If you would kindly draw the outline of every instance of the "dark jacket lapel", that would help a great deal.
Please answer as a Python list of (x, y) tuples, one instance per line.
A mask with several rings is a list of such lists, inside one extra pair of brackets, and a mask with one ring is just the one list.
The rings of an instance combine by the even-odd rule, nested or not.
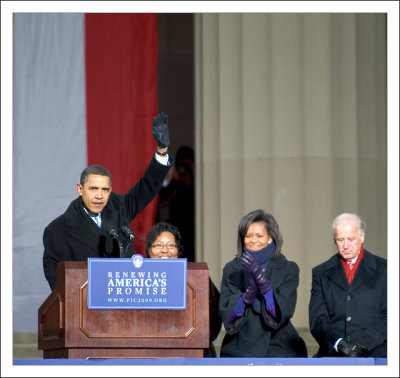
[(351, 285), (350, 286), (350, 291), (357, 289), (361, 285), (366, 282), (373, 280), (376, 274), (376, 268), (377, 270), (376, 262), (373, 255), (364, 249), (364, 255), (357, 270), (355, 274)]
[(334, 256), (332, 256), (332, 258), (328, 260), (326, 267), (326, 274), (328, 278), (332, 281), (332, 283), (338, 286), (343, 290), (347, 291), (349, 287), (349, 285), (347, 281), (345, 273), (340, 260), (340, 258), (337, 254)]
[(90, 217), (83, 209), (81, 198), (79, 197), (71, 203), (65, 214), (66, 225), (71, 229), (71, 235), (77, 239), (91, 248), (97, 249), (98, 247), (99, 234), (103, 232), (90, 218)]

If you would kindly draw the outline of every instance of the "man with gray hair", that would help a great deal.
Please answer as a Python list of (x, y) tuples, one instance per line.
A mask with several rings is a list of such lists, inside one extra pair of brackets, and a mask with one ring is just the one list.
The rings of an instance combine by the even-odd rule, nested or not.
[(312, 269), (312, 285), (309, 306), (309, 322), (311, 333), (320, 346), (316, 357), (338, 356), (349, 357), (387, 357), (387, 260), (367, 251), (363, 246), (365, 235), (365, 224), (361, 217), (356, 214), (344, 213), (335, 218), (332, 224), (333, 238), (338, 252), (326, 261)]

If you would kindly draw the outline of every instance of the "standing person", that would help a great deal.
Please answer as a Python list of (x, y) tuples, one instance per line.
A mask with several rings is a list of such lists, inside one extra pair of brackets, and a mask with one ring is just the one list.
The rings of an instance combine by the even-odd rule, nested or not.
[(181, 146), (177, 151), (175, 158), (175, 165), (170, 169), (161, 189), (159, 195), (157, 222), (163, 221), (171, 223), (178, 227), (181, 233), (183, 242), (182, 249), (182, 256), (191, 262), (195, 262), (195, 230), (194, 221), (195, 217), (194, 180), (194, 153), (192, 148), (187, 146)]
[(236, 257), (225, 265), (222, 279), (219, 312), (225, 326), (226, 334), (222, 342), (221, 357), (307, 357), (306, 345), (292, 324), (291, 319), (295, 311), (297, 296), (297, 289), (299, 282), (299, 268), (295, 262), (288, 261), (281, 252), (283, 240), (277, 223), (273, 216), (261, 210), (253, 210), (241, 219), (238, 227), (237, 252)]
[[(45, 276), (52, 290), (56, 286), (58, 264), (62, 261), (85, 261), (90, 257), (121, 257), (121, 249), (125, 258), (133, 255), (133, 246), (129, 237), (125, 237), (123, 242), (116, 238), (124, 226), (128, 228), (133, 219), (151, 202), (158, 193), (165, 177), (174, 161), (167, 151), (170, 143), (170, 138), (168, 126), (168, 115), (161, 113), (153, 119), (152, 128), (152, 133), (157, 143), (157, 149), (142, 178), (125, 194), (118, 194), (112, 191), (112, 178), (110, 172), (104, 167), (97, 165), (90, 166), (83, 170), (77, 189), (79, 197), (72, 201), (65, 212), (50, 223), (44, 230), (43, 239), (44, 246), (43, 265)], [(121, 243), (126, 245), (121, 248)]]
[(313, 268), (312, 273), (312, 285), (309, 306), (309, 321), (311, 333), (319, 344), (318, 357), (329, 356), (362, 357), (366, 356), (379, 357), (387, 357), (387, 260), (377, 256), (364, 249), (363, 244), (365, 237), (365, 223), (357, 214), (343, 213), (335, 218), (332, 224), (333, 237), (338, 252), (325, 262)]
[[(146, 240), (146, 253), (149, 258), (161, 258), (165, 259), (182, 257), (182, 240), (181, 235), (177, 227), (166, 222), (160, 222), (153, 226), (148, 232)], [(209, 279), (209, 300), (210, 332), (210, 347), (204, 351), (204, 357), (218, 357), (213, 342), (217, 337), (221, 329), (222, 323), (218, 313), (218, 309), (220, 293), (210, 278)]]

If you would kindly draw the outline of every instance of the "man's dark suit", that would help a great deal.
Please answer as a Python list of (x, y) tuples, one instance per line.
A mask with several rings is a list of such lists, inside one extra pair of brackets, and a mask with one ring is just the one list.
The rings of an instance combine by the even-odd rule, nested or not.
[(364, 254), (351, 285), (347, 282), (343, 267), (338, 254), (312, 269), (312, 286), (309, 307), (309, 323), (311, 332), (319, 345), (318, 356), (339, 356), (333, 347), (338, 338), (349, 336), (355, 341), (367, 348), (370, 354), (376, 357), (387, 357), (375, 355), (374, 350), (386, 349), (387, 329), (387, 261), (365, 250)]
[[(81, 197), (72, 201), (65, 213), (54, 220), (45, 228), (43, 236), (44, 249), (43, 262), (44, 272), (51, 288), (55, 288), (58, 263), (62, 261), (86, 261), (88, 257), (120, 257), (119, 247), (112, 237), (108, 235), (107, 229), (110, 225), (119, 230), (122, 225), (129, 226), (131, 222), (136, 216), (141, 211), (152, 201), (159, 191), (170, 166), (161, 164), (153, 157), (142, 178), (124, 195), (111, 192), (108, 202), (102, 212), (102, 225), (101, 230), (85, 211)], [(133, 255), (133, 244), (126, 239), (127, 258)], [(174, 160), (170, 155), (170, 165)]]

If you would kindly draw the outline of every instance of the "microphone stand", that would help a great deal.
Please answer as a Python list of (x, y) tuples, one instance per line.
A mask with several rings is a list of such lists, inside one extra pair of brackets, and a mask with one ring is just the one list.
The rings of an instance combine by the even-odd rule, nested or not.
[(115, 238), (118, 244), (120, 253), (120, 258), (125, 257), (125, 255), (123, 251), (123, 246), (119, 239), (117, 238), (119, 237)]
[[(132, 248), (133, 246), (133, 242), (135, 239), (135, 237), (133, 231), (127, 226), (122, 226), (121, 229), (122, 233), (128, 240), (132, 242)], [(128, 249), (129, 247), (129, 243), (128, 243), (125, 249), (124, 256), (124, 258), (127, 254)], [(134, 247), (133, 249), (133, 255), (134, 253)]]
[(119, 252), (120, 258), (123, 257), (124, 253), (123, 250), (123, 246), (119, 239), (117, 231), (113, 227), (109, 227), (108, 232), (111, 237), (117, 242), (119, 248)]

